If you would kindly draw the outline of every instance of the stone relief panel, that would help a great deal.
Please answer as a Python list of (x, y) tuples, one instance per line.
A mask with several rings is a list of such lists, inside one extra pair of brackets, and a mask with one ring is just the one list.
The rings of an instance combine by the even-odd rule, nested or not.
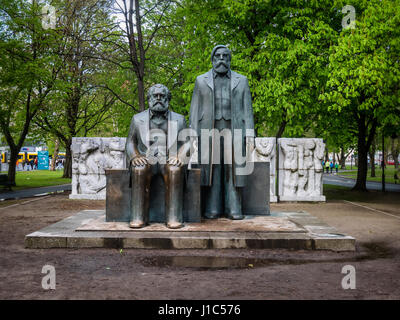
[(88, 138), (74, 137), (71, 149), (72, 149), (72, 190), (70, 198), (75, 199), (105, 199), (106, 189), (106, 184), (105, 169), (121, 169), (125, 167), (125, 144), (126, 138), (115, 137), (109, 138), (92, 137)]
[(325, 201), (325, 198), (322, 194), (322, 175), (323, 171), (322, 164), (322, 160), (324, 155), (325, 145), (321, 139), (307, 138), (282, 138), (278, 140), (279, 152), (279, 192), (281, 201)]
[[(294, 138), (278, 138), (279, 166), (279, 173), (276, 167), (276, 137), (257, 137), (255, 141), (255, 147), (250, 158), (253, 162), (270, 162), (270, 202), (277, 202), (277, 196), (275, 190), (276, 179), (279, 174), (279, 193), (281, 201), (326, 201), (322, 193), (322, 177), (323, 173), (322, 162), (324, 155), (325, 146), (322, 139)], [(105, 188), (106, 184), (105, 169), (125, 169), (125, 146), (126, 138), (119, 137), (107, 138), (96, 137), (92, 138), (75, 137), (72, 144), (72, 188), (71, 199), (105, 199)], [(197, 145), (192, 160), (196, 159), (197, 152)]]

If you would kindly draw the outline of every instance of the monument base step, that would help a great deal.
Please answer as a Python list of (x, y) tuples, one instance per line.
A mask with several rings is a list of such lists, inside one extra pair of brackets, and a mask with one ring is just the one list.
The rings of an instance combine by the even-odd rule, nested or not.
[(162, 249), (226, 249), (230, 248), (249, 249), (281, 249), (355, 251), (355, 241), (353, 237), (338, 233), (337, 230), (325, 224), (315, 217), (305, 212), (272, 212), (270, 216), (247, 216), (242, 220), (231, 220), (224, 218), (213, 220), (204, 220), (200, 223), (186, 223), (183, 228), (175, 230), (168, 229), (164, 224), (156, 223), (141, 229), (131, 229), (125, 222), (105, 222), (105, 210), (85, 210), (74, 215), (26, 236), (25, 241), (26, 248), (119, 248)]

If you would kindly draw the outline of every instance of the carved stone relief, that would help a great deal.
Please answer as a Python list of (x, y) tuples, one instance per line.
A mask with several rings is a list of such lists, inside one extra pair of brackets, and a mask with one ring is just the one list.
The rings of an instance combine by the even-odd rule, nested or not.
[[(323, 172), (322, 163), (325, 145), (321, 139), (295, 138), (278, 138), (279, 162), (279, 173), (276, 172), (276, 138), (270, 137), (260, 137), (255, 139), (255, 148), (250, 158), (253, 162), (270, 162), (270, 202), (277, 202), (277, 196), (275, 190), (276, 179), (279, 174), (279, 193), (281, 201), (326, 201), (322, 193), (322, 176)], [(105, 169), (125, 169), (125, 144), (126, 138), (115, 137), (111, 138), (73, 138), (72, 151), (72, 192), (69, 198), (76, 199), (105, 199), (105, 188), (106, 182)], [(196, 151), (191, 160), (196, 159)]]
[(282, 138), (278, 140), (279, 150), (279, 188), (280, 200), (285, 201), (325, 201), (325, 197), (322, 194), (322, 161), (324, 154), (324, 144), (322, 139), (304, 138)]
[(73, 138), (72, 148), (72, 190), (70, 198), (75, 199), (105, 199), (105, 190), (106, 184), (105, 169), (122, 169), (125, 165), (124, 158), (125, 138), (114, 137), (112, 138), (102, 138), (96, 137), (94, 138)]

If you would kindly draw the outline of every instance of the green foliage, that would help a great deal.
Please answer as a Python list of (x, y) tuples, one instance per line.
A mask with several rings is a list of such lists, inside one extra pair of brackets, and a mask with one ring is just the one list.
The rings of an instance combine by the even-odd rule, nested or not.
[[(63, 41), (58, 55), (63, 62), (63, 67), (60, 71), (55, 82), (56, 89), (52, 93), (47, 102), (46, 107), (35, 119), (36, 126), (44, 132), (58, 137), (64, 147), (69, 148), (73, 136), (86, 136), (95, 128), (99, 129), (110, 116), (109, 110), (115, 99), (108, 91), (98, 84), (100, 79), (105, 79), (105, 73), (112, 69), (106, 62), (96, 59), (99, 51), (108, 49), (97, 38), (104, 37), (108, 30), (106, 26), (110, 22), (108, 10), (109, 1), (90, 0), (85, 2), (73, 1), (57, 1), (58, 14), (62, 17), (58, 22), (55, 32)], [(108, 137), (110, 130), (97, 130), (96, 132)]]
[(57, 41), (57, 35), (51, 30), (44, 30), (41, 26), (40, 13), (40, 8), (37, 4), (22, 0), (16, 1), (0, 0), (0, 19), (1, 23), (0, 34), (0, 117), (1, 129), (11, 147), (21, 145), (25, 139), (31, 120), (41, 108), (53, 84), (55, 70), (57, 66), (58, 57), (49, 48), (49, 44)]
[[(211, 68), (210, 50), (217, 44), (227, 44), (232, 52), (232, 69), (248, 77), (252, 94), (256, 128), (259, 136), (322, 137), (331, 151), (352, 148), (357, 144), (364, 149), (357, 154), (365, 153), (376, 130), (387, 136), (395, 136), (400, 130), (399, 58), (400, 54), (400, 2), (395, 0), (354, 0), (351, 4), (356, 8), (356, 28), (343, 30), (341, 25), (343, 17), (342, 8), (349, 3), (339, 0), (286, 0), (141, 0), (142, 28), (145, 51), (143, 77), (145, 91), (155, 83), (165, 84), (172, 92), (171, 110), (188, 115), (196, 77)], [(57, 9), (57, 29), (44, 30), (41, 25), (38, 1), (17, 0), (0, 0), (0, 121), (3, 133), (9, 131), (8, 144), (20, 142), (27, 124), (30, 137), (35, 138), (42, 135), (58, 136), (65, 146), (73, 136), (126, 136), (132, 115), (139, 111), (138, 71), (132, 62), (129, 43), (112, 11), (113, 2), (109, 0), (68, 1), (64, 0), (41, 1), (53, 4)], [(29, 126), (32, 118), (36, 126)]]
[(327, 85), (327, 92), (320, 97), (331, 103), (329, 110), (334, 110), (345, 113), (354, 113), (363, 112), (372, 118), (376, 118), (381, 123), (393, 123), (398, 122), (398, 113), (394, 112), (400, 103), (399, 90), (400, 70), (399, 66), (400, 46), (400, 2), (391, 0), (360, 2), (360, 5), (365, 5), (363, 13), (357, 16), (356, 28), (343, 30), (336, 45), (332, 46), (330, 50), (329, 67), (330, 75)]
[(44, 109), (45, 102), (49, 94), (54, 88), (54, 82), (60, 67), (60, 59), (51, 44), (58, 43), (59, 39), (54, 31), (43, 29), (41, 23), (41, 5), (36, 1), (16, 0), (18, 1), (0, 0), (0, 124), (0, 128), (10, 149), (10, 164), (8, 172), (8, 181), (15, 186), (15, 166), (19, 151), (28, 135), (32, 121), (39, 112)]
[(329, 60), (329, 48), (338, 36), (338, 32), (342, 16), (337, 7), (332, 6), (330, 1), (312, 1), (305, 6), (303, 1), (287, 1), (283, 3), (276, 1), (257, 1), (253, 0), (237, 1), (230, 0), (220, 1), (194, 1), (187, 0), (184, 4), (181, 14), (185, 16), (185, 30), (182, 40), (185, 44), (185, 56), (183, 69), (185, 77), (184, 98), (188, 109), (195, 77), (211, 68), (210, 57), (211, 50), (217, 43), (228, 44), (233, 54), (232, 68), (248, 77), (253, 98), (253, 104), (258, 132), (262, 134), (275, 135), (279, 127), (287, 128), (286, 132), (288, 136), (304, 135), (321, 113), (318, 97), (325, 85), (328, 74), (326, 66)]
[(399, 90), (400, 68), (399, 62), (400, 50), (400, 2), (391, 0), (373, 1), (365, 1), (361, 0), (354, 3), (357, 9), (356, 25), (355, 29), (343, 29), (337, 42), (329, 48), (329, 75), (325, 92), (320, 95), (320, 99), (328, 106), (328, 112), (335, 112), (337, 116), (337, 122), (329, 128), (329, 133), (332, 134), (331, 128), (342, 128), (342, 132), (346, 137), (350, 134), (357, 137), (357, 144), (359, 159), (359, 167), (356, 188), (361, 190), (365, 188), (365, 184), (367, 173), (367, 154), (376, 133), (377, 127), (391, 127), (392, 132), (400, 129), (399, 112), (398, 108), (400, 100)]

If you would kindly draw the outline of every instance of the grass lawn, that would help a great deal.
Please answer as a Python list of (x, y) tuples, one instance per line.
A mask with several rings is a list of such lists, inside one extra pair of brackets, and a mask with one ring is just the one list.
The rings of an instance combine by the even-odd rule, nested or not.
[[(385, 182), (389, 183), (393, 183), (395, 182), (394, 177), (395, 170), (394, 166), (390, 165), (392, 166), (387, 166), (385, 169)], [(368, 168), (367, 181), (374, 181), (381, 182), (382, 175), (382, 171), (380, 167), (375, 169), (375, 171), (376, 177), (371, 177), (371, 172)], [(353, 178), (356, 179), (357, 177), (357, 167), (352, 166), (354, 171), (347, 172), (345, 171), (339, 171), (338, 175), (341, 176), (345, 176), (349, 178)]]
[[(61, 170), (56, 171), (42, 170), (35, 170), (33, 171), (22, 171), (24, 172), (18, 171), (16, 173), (16, 186), (11, 188), (14, 190), (18, 190), (30, 188), (58, 185), (67, 184), (71, 183), (71, 179), (62, 178), (63, 171)], [(2, 172), (2, 174), (7, 174), (7, 172)]]
[(351, 191), (351, 188), (340, 186), (325, 184), (323, 186), (323, 193), (326, 197), (327, 201), (334, 200), (343, 200), (359, 202), (372, 203), (391, 203), (394, 201), (399, 204), (399, 198), (397, 192), (385, 192), (370, 190), (367, 192), (355, 191)]

